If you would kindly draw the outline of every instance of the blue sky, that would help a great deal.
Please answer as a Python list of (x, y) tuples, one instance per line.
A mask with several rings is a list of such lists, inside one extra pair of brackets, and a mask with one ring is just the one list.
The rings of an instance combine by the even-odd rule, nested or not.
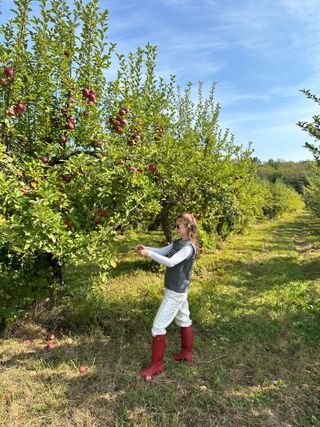
[[(296, 124), (298, 120), (310, 120), (314, 114), (319, 114), (319, 106), (306, 98), (298, 89), (308, 89), (320, 95), (320, 12), (318, 0), (122, 0), (99, 0), (102, 9), (109, 9), (109, 39), (117, 43), (117, 50), (125, 54), (149, 43), (158, 46), (157, 73), (165, 78), (174, 73), (179, 84), (184, 88), (188, 81), (197, 82), (202, 81), (206, 90), (216, 81), (216, 101), (221, 104), (220, 125), (234, 133), (236, 143), (246, 146), (251, 141), (257, 157), (264, 161), (270, 158), (295, 161), (313, 158), (304, 146), (305, 140), (313, 141)], [(5, 12), (14, 2), (4, 0), (0, 7)]]

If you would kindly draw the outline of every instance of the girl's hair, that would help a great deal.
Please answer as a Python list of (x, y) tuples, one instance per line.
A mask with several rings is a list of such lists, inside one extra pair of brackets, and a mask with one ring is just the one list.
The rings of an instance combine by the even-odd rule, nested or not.
[(188, 229), (188, 236), (191, 241), (195, 244), (197, 252), (198, 254), (198, 247), (199, 235), (198, 228), (195, 216), (193, 214), (189, 213), (182, 213), (184, 214), (180, 214), (176, 217), (176, 221), (179, 220), (177, 219), (182, 220), (187, 227)]

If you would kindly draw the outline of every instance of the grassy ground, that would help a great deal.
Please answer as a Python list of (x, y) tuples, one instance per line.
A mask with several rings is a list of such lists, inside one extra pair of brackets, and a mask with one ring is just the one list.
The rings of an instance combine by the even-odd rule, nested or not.
[[(168, 329), (168, 347), (165, 359), (165, 372), (147, 384), (138, 375), (139, 369), (150, 361), (150, 329), (154, 315), (161, 300), (164, 273), (148, 261), (137, 257), (132, 250), (138, 242), (131, 239), (119, 240), (119, 264), (106, 285), (102, 278), (91, 274), (98, 269), (88, 266), (68, 269), (67, 283), (83, 289), (90, 280), (94, 282), (93, 291), (87, 296), (68, 299), (50, 310), (44, 305), (38, 305), (31, 320), (16, 323), (1, 345), (0, 378), (0, 424), (7, 427), (32, 426), (168, 426), (172, 427), (197, 426), (277, 426), (282, 427), (297, 426), (320, 427), (320, 311), (320, 224), (307, 212), (275, 221), (257, 225), (243, 235), (224, 243), (219, 250), (205, 252), (195, 267), (190, 293), (190, 304), (195, 334), (193, 365), (179, 364), (169, 359), (169, 354), (179, 349), (179, 330), (173, 323)], [(55, 332), (54, 347), (49, 351), (44, 348), (48, 332)], [(154, 244), (161, 241), (161, 234), (143, 236), (143, 243)], [(89, 368), (87, 374), (78, 373), (81, 363)], [(26, 338), (34, 339), (31, 344), (23, 343)], [(99, 325), (88, 329), (93, 320)]]

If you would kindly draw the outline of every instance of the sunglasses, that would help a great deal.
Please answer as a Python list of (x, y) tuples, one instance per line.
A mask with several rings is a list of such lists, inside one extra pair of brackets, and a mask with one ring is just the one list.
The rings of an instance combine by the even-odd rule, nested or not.
[(180, 229), (182, 226), (183, 225), (185, 224), (175, 224), (176, 229)]

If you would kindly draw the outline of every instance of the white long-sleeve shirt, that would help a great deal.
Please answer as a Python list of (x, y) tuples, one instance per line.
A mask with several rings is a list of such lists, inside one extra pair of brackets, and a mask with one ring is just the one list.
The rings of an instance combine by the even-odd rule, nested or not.
[(145, 247), (148, 251), (148, 256), (157, 262), (170, 268), (193, 256), (194, 249), (191, 245), (185, 246), (170, 258), (166, 257), (170, 252), (173, 246), (173, 242), (171, 244), (162, 248)]

